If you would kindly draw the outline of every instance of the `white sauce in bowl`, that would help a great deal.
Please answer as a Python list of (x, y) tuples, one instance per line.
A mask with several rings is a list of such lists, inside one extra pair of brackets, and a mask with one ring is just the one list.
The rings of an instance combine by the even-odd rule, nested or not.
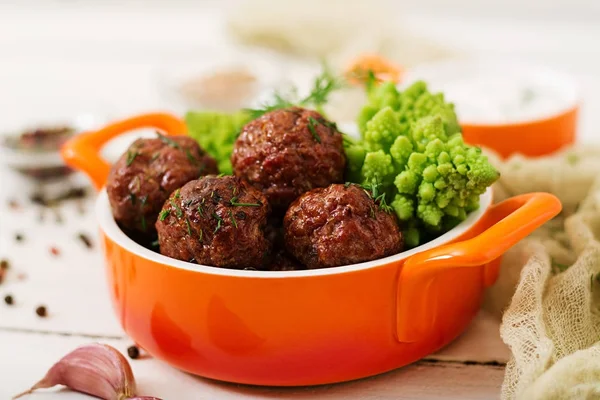
[(560, 113), (576, 105), (578, 99), (576, 85), (570, 77), (561, 73), (544, 68), (525, 64), (493, 61), (455, 61), (428, 65), (408, 71), (403, 87), (417, 80), (424, 80), (431, 91), (444, 93), (446, 100), (454, 103), (459, 120), (462, 124), (502, 124), (529, 121), (550, 117)]

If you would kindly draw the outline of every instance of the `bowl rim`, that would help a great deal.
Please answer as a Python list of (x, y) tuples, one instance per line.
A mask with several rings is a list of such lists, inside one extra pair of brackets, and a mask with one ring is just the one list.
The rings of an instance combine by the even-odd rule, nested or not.
[(113, 217), (106, 189), (104, 187), (97, 197), (95, 209), (97, 220), (102, 233), (115, 243), (131, 253), (142, 258), (164, 266), (205, 274), (245, 278), (304, 278), (349, 273), (364, 270), (397, 262), (408, 258), (413, 255), (445, 244), (459, 237), (471, 229), (485, 214), (491, 205), (493, 196), (492, 188), (488, 188), (486, 192), (480, 196), (479, 209), (469, 214), (467, 218), (454, 228), (437, 238), (423, 245), (416, 248), (377, 260), (337, 267), (292, 271), (266, 271), (229, 269), (190, 263), (168, 257), (148, 249), (138, 244), (128, 237), (118, 226)]
[(480, 65), (484, 67), (491, 65), (497, 67), (499, 65), (514, 69), (519, 69), (523, 71), (534, 71), (552, 76), (560, 83), (561, 90), (567, 99), (565, 106), (555, 112), (543, 114), (532, 118), (519, 118), (503, 122), (470, 121), (459, 117), (461, 127), (477, 128), (481, 129), (489, 128), (498, 129), (496, 128), (526, 127), (562, 118), (571, 113), (581, 108), (582, 100), (581, 85), (573, 76), (566, 72), (543, 65), (527, 61), (510, 59), (494, 58), (457, 58), (427, 63), (410, 69), (405, 74), (401, 87), (411, 84), (418, 80), (423, 80), (429, 84), (433, 77), (442, 76), (449, 70), (458, 69), (462, 66), (475, 66)]

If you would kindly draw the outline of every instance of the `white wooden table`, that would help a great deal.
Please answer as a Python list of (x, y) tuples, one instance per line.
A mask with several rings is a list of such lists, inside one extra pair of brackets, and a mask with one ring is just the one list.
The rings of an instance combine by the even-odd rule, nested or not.
[[(36, 10), (26, 6), (0, 6), (0, 129), (31, 114), (41, 102), (33, 99), (46, 99), (47, 106), (62, 110), (88, 106), (116, 116), (165, 107), (156, 85), (156, 65), (202, 61), (202, 53), (196, 49), (209, 45), (227, 46), (220, 32), (220, 12), (212, 10), (203, 11), (188, 4), (166, 10), (155, 4), (140, 13), (140, 4), (123, 3), (118, 8), (85, 2), (69, 10), (50, 7)], [(0, 258), (10, 259), (11, 269), (0, 289), (0, 300), (7, 294), (14, 295), (15, 305), (9, 307), (0, 302), (0, 400), (8, 399), (38, 380), (53, 362), (80, 344), (96, 341), (108, 343), (123, 351), (131, 344), (114, 319), (106, 291), (102, 261), (97, 246), (90, 250), (75, 238), (82, 231), (95, 238), (95, 225), (91, 198), (84, 202), (85, 214), (81, 216), (75, 203), (65, 205), (62, 211), (64, 222), (58, 225), (50, 212), (43, 223), (38, 222), (39, 208), (29, 203), (27, 196), (31, 189), (27, 182), (4, 169), (0, 173)], [(482, 313), (462, 337), (440, 353), (416, 364), (379, 376), (350, 383), (312, 388), (259, 388), (215, 382), (188, 375), (150, 358), (131, 361), (141, 392), (169, 399), (260, 399), (277, 398), (300, 399), (497, 399), (508, 352), (498, 336), (498, 322)], [(482, 20), (473, 16), (462, 18), (455, 13), (449, 18), (414, 13), (407, 16), (407, 24), (429, 36), (445, 40), (477, 55), (525, 57), (555, 65), (574, 73), (584, 85), (585, 104), (581, 135), (584, 140), (595, 140), (595, 125), (600, 119), (591, 111), (600, 107), (600, 51), (596, 44), (600, 36), (600, 28), (591, 24), (522, 21), (510, 23), (501, 19)], [(34, 394), (27, 399), (86, 399), (84, 395), (63, 391)], [(33, 310), (42, 303), (48, 307), (48, 318), (38, 318)], [(16, 199), (21, 206), (17, 211), (8, 206), (8, 199)], [(62, 252), (56, 258), (48, 251), (54, 245)], [(26, 236), (21, 244), (14, 242), (16, 232)]]

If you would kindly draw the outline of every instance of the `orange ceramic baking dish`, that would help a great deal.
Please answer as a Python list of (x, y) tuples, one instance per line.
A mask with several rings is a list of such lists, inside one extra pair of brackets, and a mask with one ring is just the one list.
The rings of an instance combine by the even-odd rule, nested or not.
[(152, 355), (179, 369), (201, 376), (237, 383), (284, 386), (323, 384), (351, 380), (377, 374), (409, 364), (443, 347), (463, 332), (478, 310), (484, 289), (496, 280), (500, 256), (509, 248), (560, 212), (560, 202), (550, 194), (536, 193), (518, 196), (492, 206), (491, 190), (481, 197), (480, 208), (454, 229), (433, 241), (410, 251), (375, 261), (327, 269), (277, 272), (223, 269), (184, 262), (166, 257), (138, 245), (122, 232), (113, 219), (104, 185), (110, 166), (97, 155), (102, 145), (110, 139), (129, 130), (147, 127), (159, 129), (170, 135), (186, 134), (185, 125), (177, 118), (164, 114), (147, 114), (110, 125), (103, 129), (78, 136), (63, 147), (63, 155), (68, 164), (86, 173), (100, 191), (96, 208), (104, 248), (110, 293), (119, 320), (128, 335)]

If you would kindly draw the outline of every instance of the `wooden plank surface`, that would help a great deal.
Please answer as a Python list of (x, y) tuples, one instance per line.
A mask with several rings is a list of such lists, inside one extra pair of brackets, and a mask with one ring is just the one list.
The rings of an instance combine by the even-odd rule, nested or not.
[[(371, 378), (341, 384), (298, 388), (267, 388), (230, 384), (199, 378), (177, 371), (154, 359), (145, 358), (131, 361), (141, 394), (157, 396), (170, 400), (292, 399), (296, 400), (313, 399), (405, 400), (412, 399), (465, 399), (480, 400), (497, 398), (503, 374), (503, 366), (468, 365), (458, 362), (426, 361)], [(91, 341), (87, 338), (49, 334), (0, 331), (0, 374), (1, 380), (0, 399), (6, 399), (30, 386), (38, 378), (42, 377), (52, 363), (77, 346)], [(26, 400), (51, 400), (88, 399), (84, 395), (53, 389), (25, 397)], [(118, 340), (100, 340), (124, 352), (129, 344), (126, 339)]]

